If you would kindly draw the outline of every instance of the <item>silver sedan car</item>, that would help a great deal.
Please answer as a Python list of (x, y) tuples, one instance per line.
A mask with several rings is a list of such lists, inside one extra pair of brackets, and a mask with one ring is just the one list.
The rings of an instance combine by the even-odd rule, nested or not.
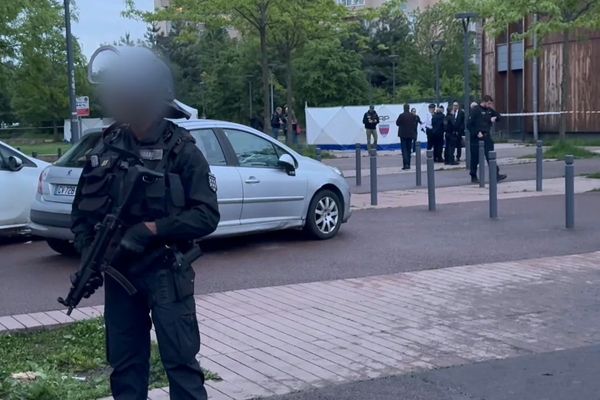
[[(189, 130), (208, 161), (217, 180), (219, 205), (221, 218), (218, 228), (210, 237), (219, 237), (287, 229), (303, 229), (312, 237), (318, 239), (329, 239), (336, 235), (342, 223), (347, 221), (351, 215), (349, 186), (340, 171), (297, 153), (276, 140), (249, 127), (229, 122), (208, 120), (176, 121), (181, 126)], [(73, 254), (70, 213), (79, 177), (87, 156), (100, 138), (100, 132), (94, 132), (84, 136), (81, 141), (41, 173), (36, 197), (31, 210), (31, 228), (34, 234), (44, 237), (51, 248), (60, 253)]]

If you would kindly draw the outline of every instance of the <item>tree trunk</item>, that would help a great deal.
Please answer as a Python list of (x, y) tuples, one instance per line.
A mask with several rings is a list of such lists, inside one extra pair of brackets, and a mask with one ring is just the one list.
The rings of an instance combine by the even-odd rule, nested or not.
[(561, 141), (566, 139), (567, 119), (567, 114), (564, 112), (567, 111), (570, 86), (570, 53), (569, 32), (565, 31), (563, 35), (562, 52), (562, 67), (561, 86), (560, 109), (562, 113), (560, 115), (559, 138)]
[[(262, 74), (263, 94), (263, 109), (264, 127), (263, 131), (266, 133), (270, 133), (270, 125), (271, 117), (270, 102), (269, 79), (270, 74), (268, 64), (267, 41), (267, 28), (265, 23), (260, 31), (260, 41), (261, 63)], [(265, 20), (266, 18), (266, 12), (265, 14)]]
[(286, 81), (287, 103), (288, 109), (287, 122), (287, 131), (286, 142), (289, 146), (293, 143), (293, 139), (296, 132), (293, 132), (292, 125), (292, 120), (291, 116), (295, 114), (294, 110), (292, 80), (293, 76), (292, 65), (292, 59), (291, 52), (288, 51), (286, 55), (286, 62), (287, 66), (286, 71)]

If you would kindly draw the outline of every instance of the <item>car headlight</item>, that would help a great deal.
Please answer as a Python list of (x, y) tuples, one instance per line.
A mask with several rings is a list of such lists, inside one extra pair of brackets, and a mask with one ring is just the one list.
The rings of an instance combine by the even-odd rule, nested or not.
[(342, 177), (344, 177), (344, 174), (343, 173), (339, 168), (335, 167), (331, 167), (331, 168), (334, 172)]

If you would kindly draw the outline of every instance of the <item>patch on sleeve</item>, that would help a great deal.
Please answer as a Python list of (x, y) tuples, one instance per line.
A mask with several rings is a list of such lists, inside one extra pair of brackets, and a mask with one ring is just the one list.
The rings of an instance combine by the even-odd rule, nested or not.
[(208, 180), (209, 186), (212, 191), (216, 193), (218, 188), (217, 187), (217, 181), (215, 176), (213, 173), (209, 172), (208, 175)]
[(99, 159), (98, 155), (91, 155), (90, 158), (90, 163), (91, 167), (95, 168), (98, 167), (99, 163)]

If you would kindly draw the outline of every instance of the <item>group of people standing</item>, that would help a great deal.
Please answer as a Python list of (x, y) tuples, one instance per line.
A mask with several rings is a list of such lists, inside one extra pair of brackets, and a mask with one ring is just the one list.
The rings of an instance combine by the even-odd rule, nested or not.
[(458, 165), (462, 155), (462, 148), (464, 144), (465, 114), (458, 102), (454, 102), (451, 110), (444, 114), (444, 107), (441, 105), (430, 104), (428, 108), (428, 113), (425, 118), (423, 130), (426, 134), (427, 138), (427, 150), (433, 150), (434, 156), (434, 162), (444, 163), (448, 165)]
[(280, 134), (287, 137), (287, 128), (288, 120), (291, 119), (292, 129), (292, 133), (293, 143), (296, 144), (298, 140), (298, 122), (295, 115), (293, 111), (289, 109), (287, 105), (285, 105), (282, 107), (278, 106), (275, 110), (271, 117), (271, 130), (272, 136), (277, 140)]
[[(396, 120), (401, 146), (403, 162), (403, 170), (409, 170), (411, 165), (411, 155), (416, 152), (415, 145), (420, 124), (421, 130), (427, 134), (427, 150), (433, 150), (434, 162), (449, 165), (459, 165), (462, 154), (462, 149), (465, 145), (465, 123), (470, 133), (471, 155), (470, 174), (472, 183), (478, 182), (477, 171), (479, 163), (479, 141), (484, 141), (485, 156), (487, 160), (489, 152), (494, 150), (494, 144), (491, 134), (491, 126), (500, 118), (500, 114), (493, 109), (493, 99), (487, 95), (482, 98), (480, 104), (475, 103), (471, 104), (469, 120), (466, 121), (465, 113), (458, 102), (454, 102), (446, 114), (442, 105), (429, 104), (426, 116), (421, 120), (415, 109), (410, 109), (410, 104), (404, 104), (403, 111)], [(376, 128), (380, 121), (373, 105), (363, 116), (363, 123), (366, 130), (368, 148), (377, 147), (377, 133)], [(506, 180), (506, 175), (502, 175), (497, 169), (498, 181)]]

